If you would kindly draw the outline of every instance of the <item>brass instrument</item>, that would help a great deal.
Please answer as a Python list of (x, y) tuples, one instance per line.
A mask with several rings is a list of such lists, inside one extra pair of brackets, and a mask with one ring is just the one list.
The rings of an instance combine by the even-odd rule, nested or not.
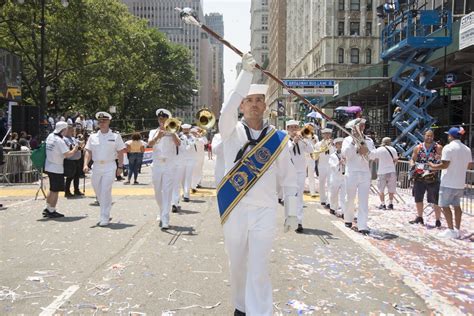
[(164, 129), (169, 133), (177, 133), (179, 130), (181, 126), (181, 121), (175, 118), (169, 118), (165, 121), (164, 125)]
[(322, 142), (322, 144), (319, 150), (317, 150), (313, 151), (310, 155), (313, 160), (318, 160), (321, 153), (323, 153), (329, 150), (332, 140), (328, 139), (329, 140), (324, 139)]
[(313, 126), (309, 125), (306, 125), (301, 131), (301, 133), (302, 137), (307, 138), (312, 138), (314, 134), (314, 130)]
[(199, 110), (196, 115), (196, 125), (201, 128), (204, 129), (210, 129), (214, 126), (216, 122), (216, 118), (214, 114), (209, 109), (205, 108), (200, 110)]

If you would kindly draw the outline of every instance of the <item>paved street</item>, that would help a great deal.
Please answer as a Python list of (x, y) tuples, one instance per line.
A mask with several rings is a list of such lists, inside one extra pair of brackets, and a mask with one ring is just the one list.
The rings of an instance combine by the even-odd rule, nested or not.
[[(0, 199), (8, 208), (0, 212), (1, 238), (0, 261), (0, 314), (65, 314), (180, 315), (230, 315), (233, 311), (230, 301), (229, 277), (222, 232), (216, 207), (214, 189), (202, 189), (192, 196), (190, 203), (183, 203), (183, 212), (171, 215), (171, 229), (166, 232), (160, 230), (156, 221), (157, 207), (154, 200), (149, 167), (144, 167), (139, 177), (140, 185), (125, 186), (120, 182), (114, 183), (112, 217), (112, 224), (105, 228), (98, 227), (99, 208), (93, 205), (94, 197), (89, 178), (86, 182), (86, 197), (78, 199), (60, 198), (57, 209), (67, 215), (63, 219), (46, 220), (41, 217), (45, 199), (33, 200), (37, 186), (0, 187)], [(444, 241), (436, 238), (436, 229), (407, 226), (406, 221), (413, 216), (409, 204), (394, 211), (372, 211), (377, 201), (371, 200), (370, 226), (375, 229), (372, 237), (364, 237), (345, 228), (342, 221), (318, 206), (318, 200), (307, 197), (304, 223), (306, 234), (282, 233), (283, 207), (279, 213), (280, 227), (274, 244), (271, 265), (275, 314), (393, 315), (402, 314), (429, 314), (436, 311), (445, 315), (474, 314), (472, 279), (473, 275), (472, 246), (468, 233), (473, 231), (472, 218), (466, 217), (464, 240)], [(204, 187), (210, 187), (213, 162), (206, 159)]]

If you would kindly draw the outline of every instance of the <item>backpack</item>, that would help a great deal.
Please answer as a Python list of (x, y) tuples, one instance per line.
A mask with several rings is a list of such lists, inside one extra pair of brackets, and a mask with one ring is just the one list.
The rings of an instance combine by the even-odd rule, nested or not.
[(46, 158), (46, 142), (42, 142), (39, 146), (38, 148), (34, 149), (31, 153), (30, 158), (32, 162), (34, 168), (40, 170), (44, 169)]

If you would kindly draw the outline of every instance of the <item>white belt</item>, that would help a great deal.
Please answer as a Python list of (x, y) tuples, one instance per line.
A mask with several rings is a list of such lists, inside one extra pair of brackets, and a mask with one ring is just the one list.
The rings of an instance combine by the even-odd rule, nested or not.
[(99, 161), (94, 161), (94, 163), (101, 164), (108, 164), (116, 161), (114, 160), (97, 160)]

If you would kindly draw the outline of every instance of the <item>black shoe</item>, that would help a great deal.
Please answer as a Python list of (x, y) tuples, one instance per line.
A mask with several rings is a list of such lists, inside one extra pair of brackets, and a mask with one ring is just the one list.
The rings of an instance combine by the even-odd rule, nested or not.
[(162, 221), (160, 219), (159, 223), (159, 227), (162, 227)]
[(346, 222), (345, 225), (345, 227), (350, 228), (352, 228), (352, 223), (350, 223)]
[(203, 187), (199, 184), (195, 187), (197, 188), (201, 188)]
[(177, 213), (178, 212), (178, 208), (174, 205), (172, 205), (172, 213)]
[(321, 202), (321, 205), (324, 206), (327, 204), (325, 202)]
[(43, 217), (48, 218), (57, 218), (64, 217), (64, 215), (55, 211), (53, 212), (48, 211), (50, 210), (45, 209), (43, 212)]
[(440, 220), (436, 220), (435, 225), (435, 227), (439, 228), (440, 226), (441, 228), (441, 221)]
[(303, 229), (302, 224), (298, 224), (298, 228), (294, 231), (298, 233), (303, 233)]
[(237, 309), (235, 309), (234, 314), (234, 316), (244, 316), (247, 314)]
[(358, 232), (364, 235), (369, 235), (370, 231), (368, 230), (358, 230)]
[(198, 191), (195, 189), (191, 189), (191, 193), (196, 193)]
[(416, 219), (408, 222), (411, 224), (420, 224), (424, 225), (424, 221), (422, 217), (416, 217)]
[(324, 208), (329, 209), (330, 209), (330, 204), (326, 204), (325, 203)]
[(379, 205), (378, 209), (382, 210), (386, 210), (386, 205), (384, 204), (380, 204), (382, 205)]
[(78, 190), (79, 191), (75, 191), (74, 194), (76, 196), (84, 196), (84, 193), (83, 193)]
[(394, 208), (393, 204), (389, 204), (387, 208), (387, 209), (391, 210), (395, 209)]
[(188, 202), (191, 200), (189, 198), (185, 197), (183, 199), (184, 202)]
[(283, 207), (284, 205), (284, 200), (279, 198), (278, 201), (278, 203), (282, 205)]
[(66, 191), (64, 195), (66, 198), (71, 198), (75, 196), (70, 192)]
[(336, 214), (335, 211), (336, 210), (330, 209), (330, 212), (329, 210), (330, 214), (335, 215)]

